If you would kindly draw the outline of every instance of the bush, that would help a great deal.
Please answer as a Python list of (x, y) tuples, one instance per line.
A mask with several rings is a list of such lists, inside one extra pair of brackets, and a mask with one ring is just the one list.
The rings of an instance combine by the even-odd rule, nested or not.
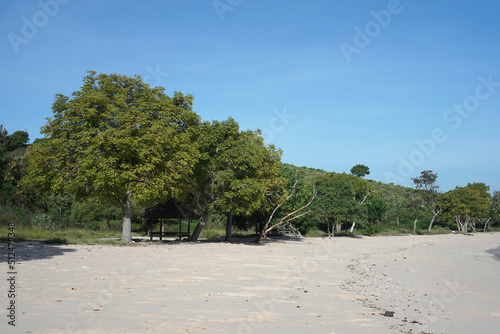
[(107, 230), (107, 225), (105, 221), (93, 221), (87, 224), (87, 228), (96, 231), (102, 231)]
[(371, 222), (367, 222), (365, 225), (365, 233), (371, 236), (372, 236), (380, 232), (380, 227)]
[(68, 241), (64, 238), (59, 238), (58, 237), (54, 238), (48, 239), (43, 242), (46, 244), (53, 244), (57, 245), (62, 244), (68, 244)]
[(306, 230), (305, 235), (307, 237), (321, 237), (326, 235), (326, 233), (324, 231), (320, 230), (318, 226), (311, 226)]
[(56, 226), (49, 215), (45, 213), (41, 213), (34, 216), (31, 221), (31, 225), (34, 226), (41, 227), (42, 229), (49, 230), (55, 230)]
[(211, 239), (217, 239), (222, 237), (225, 236), (225, 231), (219, 230), (215, 230), (211, 229), (211, 230), (202, 231), (201, 235), (205, 238), (210, 240)]

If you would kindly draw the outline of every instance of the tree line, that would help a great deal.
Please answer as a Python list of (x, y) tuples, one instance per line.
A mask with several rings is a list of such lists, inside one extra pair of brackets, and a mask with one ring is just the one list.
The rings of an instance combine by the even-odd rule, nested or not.
[(138, 76), (131, 77), (115, 74), (101, 74), (91, 71), (84, 77), (82, 87), (70, 96), (56, 95), (52, 108), (52, 115), (40, 131), (45, 136), (30, 145), (27, 132), (17, 131), (10, 135), (0, 126), (0, 199), (2, 220), (36, 211), (30, 222), (51, 229), (66, 225), (83, 226), (89, 221), (105, 221), (108, 228), (112, 221), (121, 216), (122, 241), (131, 241), (132, 223), (141, 209), (171, 198), (179, 199), (197, 210), (202, 215), (190, 238), (195, 242), (213, 214), (226, 217), (226, 240), (230, 240), (233, 226), (246, 227), (256, 225), (259, 240), (276, 227), (285, 224), (302, 231), (317, 229), (333, 235), (342, 231), (353, 234), (355, 229), (361, 229), (367, 234), (377, 234), (383, 224), (399, 225), (410, 220), (413, 234), (425, 220), (430, 232), (435, 224), (446, 227), (456, 226), (460, 232), (476, 231), (479, 225), (486, 231), (499, 220), (499, 191), (489, 194), (489, 187), (481, 183), (475, 183), (440, 194), (436, 173), (425, 171), (413, 179), (413, 189), (364, 179), (370, 168), (361, 164), (354, 166), (349, 173), (333, 173), (288, 165), (281, 162), (282, 151), (264, 143), (261, 131), (241, 130), (235, 119), (204, 121), (193, 111), (193, 96), (176, 92), (168, 97), (163, 87), (151, 87)]

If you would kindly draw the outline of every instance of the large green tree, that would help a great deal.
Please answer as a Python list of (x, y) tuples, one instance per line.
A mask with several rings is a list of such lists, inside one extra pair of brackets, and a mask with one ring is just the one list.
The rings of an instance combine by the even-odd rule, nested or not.
[(273, 187), (279, 175), (281, 152), (272, 146), (266, 146), (259, 131), (240, 131), (238, 123), (234, 119), (230, 118), (224, 121), (203, 122), (200, 126), (199, 136), (200, 158), (196, 165), (193, 179), (194, 183), (191, 194), (196, 206), (201, 212), (201, 219), (195, 228), (190, 238), (191, 241), (196, 241), (209, 218), (211, 213), (215, 209), (228, 215), (226, 240), (230, 240), (232, 221), (232, 214), (247, 215), (259, 209), (269, 189)]
[(458, 230), (465, 233), (467, 232), (470, 226), (473, 232), (475, 231), (476, 222), (487, 218), (490, 212), (490, 196), (488, 192), (489, 187), (482, 183), (472, 183), (474, 184), (469, 184), (465, 187), (457, 187), (453, 190), (444, 193), (440, 198), (440, 204), (443, 209), (443, 220), (456, 223)]
[(176, 92), (172, 97), (167, 96), (161, 87), (152, 88), (138, 76), (132, 77), (115, 74), (101, 74), (91, 71), (84, 77), (81, 89), (68, 96), (56, 95), (52, 108), (53, 116), (41, 130), (46, 140), (39, 141), (30, 147), (28, 173), (21, 184), (25, 190), (44, 190), (59, 193), (73, 193), (80, 199), (98, 196), (104, 200), (121, 204), (123, 217), (122, 241), (131, 242), (131, 217), (130, 204), (132, 196), (145, 203), (180, 195), (187, 186), (186, 182), (198, 157), (198, 150), (193, 140), (194, 125), (199, 124), (199, 116), (192, 111), (192, 96)]
[(331, 226), (331, 236), (340, 231), (342, 223), (350, 222), (354, 220), (359, 211), (360, 207), (355, 198), (355, 193), (351, 184), (345, 180), (341, 179), (333, 181), (329, 180), (322, 182), (317, 185), (317, 197), (312, 206), (316, 216), (322, 220), (326, 221), (329, 231)]

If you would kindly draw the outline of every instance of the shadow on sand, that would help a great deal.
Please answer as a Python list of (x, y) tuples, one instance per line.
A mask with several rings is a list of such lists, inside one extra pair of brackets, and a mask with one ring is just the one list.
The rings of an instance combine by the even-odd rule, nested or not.
[[(256, 236), (246, 237), (233, 237), (230, 242), (225, 241), (224, 237), (213, 239), (202, 239), (195, 242), (188, 241), (187, 239), (180, 240), (171, 238), (170, 239), (156, 240), (150, 241), (149, 238), (133, 238), (133, 241), (139, 244), (146, 245), (160, 245), (164, 244), (169, 245), (183, 245), (190, 244), (194, 245), (199, 244), (236, 244), (252, 246), (264, 246), (271, 243), (302, 242), (308, 238), (298, 237), (294, 235), (272, 235), (265, 240), (261, 240), (259, 244), (255, 242)], [(345, 238), (362, 239), (362, 236), (341, 235), (337, 235), (332, 239), (340, 237)], [(331, 239), (333, 237), (318, 237), (316, 238)]]
[(46, 259), (50, 259), (57, 256), (64, 255), (65, 253), (77, 251), (73, 248), (69, 248), (66, 246), (45, 244), (40, 242), (20, 242), (15, 244), (15, 248), (13, 250), (9, 250), (8, 245), (4, 243), (0, 244), (0, 263), (7, 262), (8, 260), (13, 258), (13, 252), (15, 255), (15, 261), (18, 262)]

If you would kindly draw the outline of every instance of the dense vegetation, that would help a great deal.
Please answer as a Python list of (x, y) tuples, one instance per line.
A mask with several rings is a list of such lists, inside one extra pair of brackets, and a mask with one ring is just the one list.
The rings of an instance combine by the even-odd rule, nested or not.
[(193, 207), (201, 216), (191, 238), (225, 236), (230, 241), (232, 231), (248, 234), (281, 224), (287, 224), (308, 236), (351, 234), (445, 233), (455, 230), (464, 233), (497, 228), (500, 218), (500, 192), (480, 183), (472, 183), (441, 194), (437, 185), (438, 174), (428, 170), (412, 179), (415, 187), (411, 188), (364, 179), (370, 172), (367, 166), (360, 164), (353, 167), (350, 174), (331, 172), (281, 163), (281, 152), (271, 145), (266, 146), (259, 131), (241, 130), (235, 120), (203, 122), (192, 109), (193, 96), (175, 92), (173, 97), (167, 96), (162, 88), (151, 88), (138, 77), (132, 78), (115, 74), (107, 75), (89, 72), (80, 91), (73, 93), (71, 97), (57, 95), (53, 107), (53, 116), (41, 130), (45, 137), (30, 144), (26, 131), (16, 131), (10, 134), (0, 125), (0, 238), (6, 239), (8, 223), (15, 223), (18, 240), (47, 240), (51, 242), (90, 242), (99, 237), (118, 238), (120, 234), (123, 242), (131, 241), (131, 230), (138, 236), (146, 233), (140, 214), (151, 204), (174, 197)]

